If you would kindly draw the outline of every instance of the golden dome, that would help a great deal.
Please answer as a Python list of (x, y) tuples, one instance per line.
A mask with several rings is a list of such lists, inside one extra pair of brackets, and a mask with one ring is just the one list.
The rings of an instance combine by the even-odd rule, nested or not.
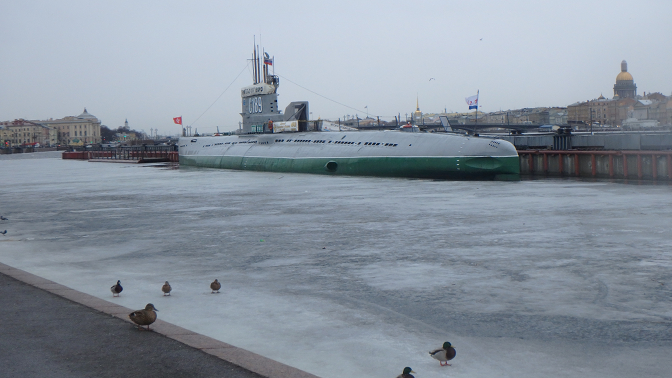
[(633, 77), (632, 76), (629, 72), (625, 71), (621, 71), (617, 76), (616, 81), (634, 81)]

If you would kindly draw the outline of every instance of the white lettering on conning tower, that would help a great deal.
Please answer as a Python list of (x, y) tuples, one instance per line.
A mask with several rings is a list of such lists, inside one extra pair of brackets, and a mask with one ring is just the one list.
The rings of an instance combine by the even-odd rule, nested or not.
[(241, 89), (241, 96), (243, 98), (257, 95), (261, 95), (270, 94), (274, 93), (275, 89), (274, 87), (267, 84), (259, 84), (257, 85), (249, 86)]
[(256, 113), (262, 113), (263, 110), (262, 99), (261, 97), (254, 97), (249, 99), (248, 106), (248, 112), (249, 114)]

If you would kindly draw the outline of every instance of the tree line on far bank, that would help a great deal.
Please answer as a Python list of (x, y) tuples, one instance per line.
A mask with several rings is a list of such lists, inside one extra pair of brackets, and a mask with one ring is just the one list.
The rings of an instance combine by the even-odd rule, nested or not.
[(117, 135), (121, 135), (133, 133), (138, 136), (144, 135), (144, 132), (134, 130), (126, 126), (120, 126), (115, 129), (111, 129), (104, 125), (101, 125), (100, 130), (101, 135), (102, 143), (107, 143), (112, 142), (118, 140)]

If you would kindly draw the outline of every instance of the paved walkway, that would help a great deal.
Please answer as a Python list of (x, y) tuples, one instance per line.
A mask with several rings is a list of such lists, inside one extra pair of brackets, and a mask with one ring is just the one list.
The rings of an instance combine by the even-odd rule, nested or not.
[(138, 331), (127, 318), (130, 309), (102, 300), (0, 263), (0, 364), (3, 377), (69, 377), (189, 377), (274, 378), (285, 377), (318, 378), (313, 375), (244, 350), (159, 320), (152, 326), (153, 332)]

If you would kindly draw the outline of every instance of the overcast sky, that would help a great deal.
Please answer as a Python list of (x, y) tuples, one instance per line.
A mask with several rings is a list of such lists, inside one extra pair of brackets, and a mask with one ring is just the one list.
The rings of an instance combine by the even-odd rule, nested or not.
[(200, 132), (235, 130), (241, 118), (240, 88), (252, 84), (251, 68), (248, 64), (254, 40), (275, 58), (275, 73), (280, 75), (279, 102), (282, 110), (290, 101), (309, 100), (312, 117), (335, 119), (349, 115), (378, 116), (386, 120), (415, 111), (416, 95), (422, 112), (468, 111), (464, 98), (479, 93), (482, 112), (542, 106), (563, 106), (603, 95), (611, 99), (621, 61), (626, 59), (640, 94), (650, 92), (672, 93), (672, 0), (546, 1), (542, 0), (330, 1), (167, 1), (59, 1), (7, 0), (0, 2), (0, 121), (19, 119), (48, 119), (80, 114), (85, 108), (112, 129), (128, 120), (130, 128), (142, 130), (158, 129), (160, 134), (177, 134), (181, 129), (171, 121), (178, 115)]

